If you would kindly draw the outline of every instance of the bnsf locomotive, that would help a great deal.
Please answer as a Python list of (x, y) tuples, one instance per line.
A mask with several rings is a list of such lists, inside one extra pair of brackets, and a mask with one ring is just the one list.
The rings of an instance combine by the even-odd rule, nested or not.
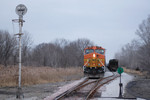
[(84, 49), (84, 63), (83, 70), (85, 75), (99, 75), (103, 73), (104, 73), (105, 69), (105, 49), (101, 47), (95, 46), (90, 46), (92, 47), (88, 47)]

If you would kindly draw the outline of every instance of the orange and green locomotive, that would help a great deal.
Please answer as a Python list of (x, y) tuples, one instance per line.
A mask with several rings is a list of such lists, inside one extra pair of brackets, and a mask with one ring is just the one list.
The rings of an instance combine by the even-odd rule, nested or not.
[(91, 75), (97, 75), (105, 72), (105, 64), (106, 66), (105, 59), (105, 49), (101, 47), (97, 46), (90, 46), (92, 47), (88, 47), (84, 49), (84, 64), (83, 69), (85, 76), (86, 74)]

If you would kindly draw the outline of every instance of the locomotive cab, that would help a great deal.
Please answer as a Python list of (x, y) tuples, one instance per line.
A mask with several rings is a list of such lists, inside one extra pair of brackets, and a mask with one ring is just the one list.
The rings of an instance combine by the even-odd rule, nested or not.
[(88, 47), (84, 49), (84, 67), (83, 65), (84, 74), (91, 75), (99, 75), (105, 72), (105, 49), (101, 47), (95, 46), (91, 46), (93, 47)]

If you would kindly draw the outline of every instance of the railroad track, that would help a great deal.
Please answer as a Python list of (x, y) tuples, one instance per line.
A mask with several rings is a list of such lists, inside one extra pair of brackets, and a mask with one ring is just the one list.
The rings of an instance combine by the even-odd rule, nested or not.
[[(61, 100), (69, 98), (68, 100), (72, 98), (72, 100), (75, 95), (76, 97), (77, 99), (77, 96), (76, 95), (81, 94), (79, 95), (83, 94), (82, 100), (88, 100), (92, 98), (99, 88), (113, 80), (119, 76), (117, 74), (116, 76), (113, 72), (113, 75), (99, 79), (93, 80), (89, 80), (91, 79), (86, 78), (81, 82), (77, 85), (70, 89), (64, 92), (56, 97), (55, 98), (54, 100)], [(85, 91), (85, 87), (87, 91), (88, 88), (88, 92), (84, 93), (81, 92)]]

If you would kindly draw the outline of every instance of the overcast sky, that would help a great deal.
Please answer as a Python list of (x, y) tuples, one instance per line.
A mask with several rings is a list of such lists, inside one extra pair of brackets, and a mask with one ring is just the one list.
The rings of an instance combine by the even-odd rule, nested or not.
[[(107, 49), (106, 54), (107, 60), (113, 58), (114, 54), (119, 51), (124, 44), (129, 43), (133, 39), (137, 37), (135, 33), (138, 28), (139, 24), (150, 15), (150, 0), (0, 0), (0, 30), (7, 30), (13, 34), (13, 30), (12, 19), (17, 19), (18, 17), (15, 12), (15, 9), (18, 4), (24, 4), (29, 9), (24, 17), (25, 22), (23, 29), (24, 30), (30, 33), (34, 42), (34, 45), (45, 42), (50, 42), (56, 39), (63, 38), (67, 39), (71, 41), (75, 40), (79, 38), (87, 38), (94, 42), (97, 46), (101, 46)], [(17, 27), (16, 29), (17, 24), (15, 24), (15, 29), (17, 33)]]

